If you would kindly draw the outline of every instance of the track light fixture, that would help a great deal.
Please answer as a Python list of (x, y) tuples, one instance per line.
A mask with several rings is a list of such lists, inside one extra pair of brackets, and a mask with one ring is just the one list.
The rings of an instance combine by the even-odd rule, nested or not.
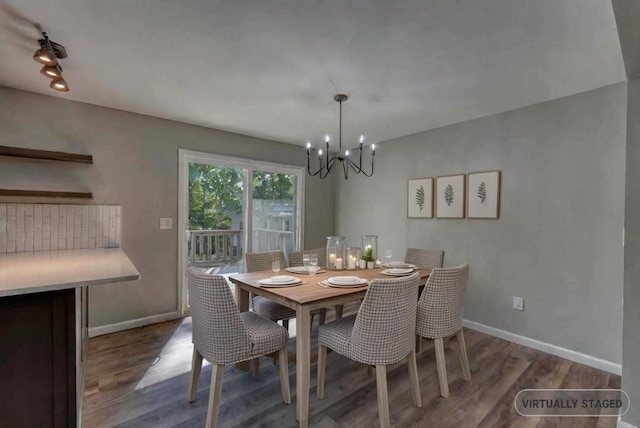
[(49, 85), (52, 89), (64, 92), (69, 92), (69, 86), (62, 76), (62, 68), (60, 67), (58, 59), (63, 59), (68, 57), (66, 50), (63, 46), (50, 40), (48, 37), (46, 32), (42, 32), (42, 39), (38, 40), (40, 47), (34, 54), (33, 59), (38, 62), (44, 65), (40, 72), (45, 76), (53, 79)]

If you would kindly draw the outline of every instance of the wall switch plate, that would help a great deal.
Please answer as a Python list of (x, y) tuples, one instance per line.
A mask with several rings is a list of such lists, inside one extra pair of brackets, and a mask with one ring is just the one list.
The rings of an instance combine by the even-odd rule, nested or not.
[(516, 310), (524, 311), (524, 301), (522, 297), (514, 296), (513, 297), (513, 309)]
[(171, 218), (160, 218), (160, 229), (172, 229), (173, 225), (173, 219)]

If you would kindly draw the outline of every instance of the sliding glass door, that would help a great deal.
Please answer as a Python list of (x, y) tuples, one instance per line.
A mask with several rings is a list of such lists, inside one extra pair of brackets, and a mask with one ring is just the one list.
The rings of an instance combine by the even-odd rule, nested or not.
[(243, 257), (246, 252), (280, 250), (286, 254), (302, 247), (301, 214), (304, 172), (302, 168), (230, 157), (179, 150), (179, 264), (178, 293), (179, 307), (183, 313), (188, 312), (186, 274), (188, 266), (195, 266), (211, 273), (228, 274), (244, 271)]

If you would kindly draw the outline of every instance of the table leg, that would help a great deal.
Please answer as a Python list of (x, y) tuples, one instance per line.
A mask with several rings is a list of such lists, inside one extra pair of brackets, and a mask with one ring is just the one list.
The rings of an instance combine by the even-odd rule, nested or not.
[(303, 305), (299, 305), (296, 314), (297, 318), (296, 359), (296, 409), (296, 413), (300, 428), (308, 428), (309, 397), (310, 371), (310, 326), (311, 317), (309, 308)]
[[(238, 307), (241, 312), (245, 312), (249, 311), (249, 292), (236, 285), (235, 287), (236, 293), (236, 299)], [(250, 361), (244, 361), (236, 364), (236, 368), (241, 370), (248, 371), (250, 370)]]

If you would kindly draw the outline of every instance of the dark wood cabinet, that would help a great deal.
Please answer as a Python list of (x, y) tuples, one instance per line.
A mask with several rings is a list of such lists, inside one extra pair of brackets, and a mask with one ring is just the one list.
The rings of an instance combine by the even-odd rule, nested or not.
[(17, 296), (0, 299), (0, 425), (15, 428), (73, 427), (77, 426), (77, 372), (76, 368), (77, 352), (76, 329), (76, 289), (64, 290)]

